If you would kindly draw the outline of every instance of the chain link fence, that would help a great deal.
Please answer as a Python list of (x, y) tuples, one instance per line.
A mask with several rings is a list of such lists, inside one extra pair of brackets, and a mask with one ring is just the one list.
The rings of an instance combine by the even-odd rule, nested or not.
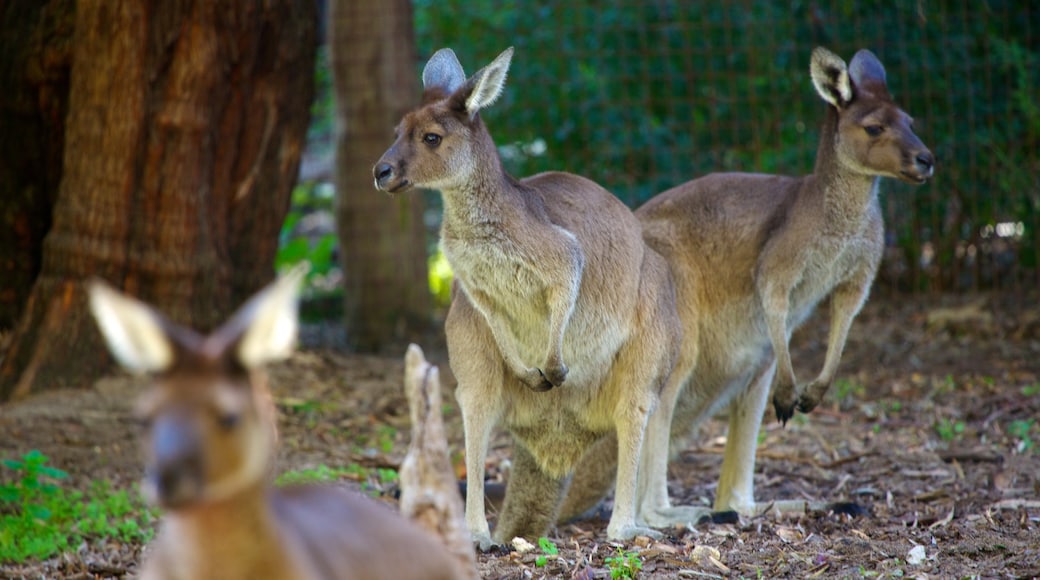
[(812, 48), (822, 44), (848, 60), (860, 47), (873, 50), (886, 66), (892, 95), (916, 121), (916, 131), (937, 156), (937, 176), (924, 187), (912, 187), (887, 178), (880, 187), (889, 244), (876, 287), (878, 292), (974, 292), (991, 289), (1018, 293), (1037, 288), (1040, 235), (1040, 10), (1026, 2), (913, 2), (893, 1), (843, 2), (634, 0), (549, 2), (470, 0), (414, 0), (419, 66), (442, 45), (454, 48), (469, 75), (509, 45), (517, 47), (505, 96), (483, 115), (511, 172), (519, 176), (550, 169), (571, 171), (598, 180), (633, 207), (669, 187), (712, 171), (745, 171), (799, 174), (811, 172), (825, 105), (814, 92), (807, 72)]

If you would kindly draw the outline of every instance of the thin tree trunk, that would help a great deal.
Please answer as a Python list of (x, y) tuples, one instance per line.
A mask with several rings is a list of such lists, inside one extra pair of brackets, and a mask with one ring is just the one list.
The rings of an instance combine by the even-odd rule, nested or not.
[(410, 0), (331, 0), (329, 37), (338, 122), (336, 159), (337, 223), (344, 276), (347, 335), (354, 346), (362, 351), (376, 351), (428, 330), (431, 304), (426, 271), (426, 238), (422, 218), (424, 204), (418, 191), (393, 198), (375, 191), (371, 168), (392, 141), (393, 127), (419, 100), (418, 74)]
[(51, 229), (44, 242), (42, 267), (8, 353), (0, 369), (0, 401), (21, 396), (39, 388), (88, 385), (108, 368), (108, 358), (86, 309), (81, 281), (92, 275), (101, 276), (158, 307), (179, 322), (207, 331), (239, 302), (271, 278), (279, 228), (286, 213), (301, 154), (313, 91), (315, 8), (312, 0), (239, 1), (221, 4), (201, 1), (85, 0), (77, 4), (72, 45), (72, 66), (62, 174)]

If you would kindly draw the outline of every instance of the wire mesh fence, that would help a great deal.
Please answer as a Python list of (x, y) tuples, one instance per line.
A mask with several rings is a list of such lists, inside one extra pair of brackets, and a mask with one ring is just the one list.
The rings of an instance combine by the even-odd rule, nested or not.
[(1028, 2), (901, 2), (897, 1), (843, 2), (634, 0), (549, 2), (470, 0), (415, 0), (415, 27), (420, 63), (441, 46), (454, 47), (469, 75), (511, 44), (516, 50), (504, 99), (483, 114), (510, 171), (519, 176), (550, 169), (571, 171), (598, 180), (633, 207), (669, 187), (712, 171), (744, 171), (801, 174), (811, 172), (825, 105), (814, 92), (808, 74), (809, 55), (815, 46), (824, 45), (848, 60), (858, 48), (871, 48), (885, 64), (893, 96), (916, 121), (916, 131), (937, 156), (936, 177), (926, 186), (913, 187), (886, 178), (881, 187), (888, 249), (876, 287), (881, 292), (975, 291), (993, 289), (1015, 292), (1037, 288), (1040, 240), (1040, 12)]

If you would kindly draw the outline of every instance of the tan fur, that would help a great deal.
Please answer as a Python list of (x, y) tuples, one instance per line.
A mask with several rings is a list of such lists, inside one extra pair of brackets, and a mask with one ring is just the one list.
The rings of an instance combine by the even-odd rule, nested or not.
[[(811, 75), (822, 98), (829, 102), (814, 173), (800, 178), (736, 173), (707, 175), (660, 194), (637, 210), (648, 243), (665, 257), (672, 269), (685, 336), (672, 380), (683, 385), (672, 425), (673, 444), (683, 445), (701, 421), (715, 413), (729, 410), (729, 432), (714, 509), (756, 513), (753, 489), (754, 454), (760, 423), (771, 387), (777, 416), (785, 422), (796, 408), (806, 413), (816, 406), (833, 380), (851, 322), (866, 299), (884, 248), (882, 217), (876, 195), (879, 176), (895, 177), (919, 184), (932, 175), (933, 156), (912, 131), (909, 117), (890, 99), (880, 62), (868, 51), (859, 51), (848, 69), (839, 57), (819, 47), (813, 54)], [(826, 358), (819, 376), (805, 386), (797, 384), (787, 347), (791, 333), (811, 314), (818, 302), (831, 298), (831, 327)], [(651, 525), (662, 526), (698, 520), (708, 510), (670, 506), (666, 483), (667, 447), (647, 448), (648, 482), (640, 488), (640, 518)], [(609, 442), (579, 465), (574, 492), (563, 509), (563, 516), (579, 513), (600, 497), (609, 483)], [(804, 502), (780, 503), (779, 507), (804, 507)], [(880, 127), (879, 135), (869, 135), (867, 127)]]
[[(448, 48), (433, 55), (424, 72), (424, 105), (405, 115), (397, 129), (397, 139), (374, 168), (377, 186), (393, 193), (415, 186), (440, 189), (445, 206), (440, 244), (455, 273), (452, 304), (446, 322), (450, 361), (458, 383), (456, 394), (464, 419), (467, 461), (467, 523), (474, 540), (484, 549), (492, 543), (484, 507), (484, 463), (491, 431), (500, 422), (515, 435), (514, 467), (503, 512), (496, 527), (495, 541), (506, 542), (515, 536), (538, 537), (552, 524), (570, 473), (586, 449), (604, 435), (617, 430), (621, 461), (617, 473), (618, 501), (608, 529), (610, 538), (620, 539), (653, 532), (635, 523), (635, 492), (645, 428), (672, 366), (680, 333), (668, 271), (663, 259), (643, 243), (640, 225), (625, 205), (596, 183), (576, 175), (553, 172), (516, 180), (504, 172), (493, 141), (477, 112), (500, 95), (512, 49), (467, 80), (453, 53)], [(652, 422), (647, 437), (667, 445), (668, 422)], [(660, 407), (667, 410), (674, 403), (674, 392), (660, 394)]]
[[(250, 368), (243, 362), (243, 352), (252, 365), (287, 356), (296, 335), (295, 293), (299, 275), (279, 281), (258, 295), (223, 326), (207, 337), (171, 323), (152, 309), (96, 281), (90, 286), (91, 301), (105, 337), (127, 367), (154, 373), (151, 383), (137, 405), (136, 414), (144, 426), (142, 441), (148, 494), (165, 512), (157, 538), (147, 549), (140, 577), (149, 580), (242, 580), (260, 578), (279, 580), (417, 578), (466, 578), (441, 543), (395, 513), (365, 497), (331, 486), (272, 487), (268, 477), (275, 444), (274, 410), (261, 368)], [(172, 357), (156, 357), (153, 353), (169, 351)]]

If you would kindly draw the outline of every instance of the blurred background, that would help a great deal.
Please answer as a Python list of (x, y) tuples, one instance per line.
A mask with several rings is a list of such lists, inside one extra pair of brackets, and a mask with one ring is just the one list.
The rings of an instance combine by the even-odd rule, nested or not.
[[(549, 169), (572, 171), (599, 181), (633, 207), (665, 189), (708, 172), (733, 170), (791, 174), (811, 173), (825, 104), (815, 94), (808, 75), (809, 56), (814, 46), (826, 46), (847, 60), (861, 47), (874, 51), (886, 66), (891, 93), (915, 121), (916, 131), (937, 157), (936, 177), (922, 188), (882, 179), (881, 195), (886, 221), (888, 251), (874, 291), (884, 294), (995, 290), (1015, 292), (1036, 287), (1040, 196), (1040, 10), (1026, 2), (797, 2), (783, 1), (693, 2), (658, 0), (531, 2), (419, 0), (413, 1), (417, 78), (426, 58), (441, 46), (453, 47), (469, 75), (509, 45), (517, 47), (504, 96), (483, 115), (508, 169), (517, 177)], [(330, 47), (323, 45), (318, 57), (319, 98), (313, 114), (311, 155), (331, 157), (334, 111), (324, 65)], [(427, 196), (426, 225), (433, 240), (439, 218), (438, 196)], [(305, 161), (304, 188), (313, 182)]]

